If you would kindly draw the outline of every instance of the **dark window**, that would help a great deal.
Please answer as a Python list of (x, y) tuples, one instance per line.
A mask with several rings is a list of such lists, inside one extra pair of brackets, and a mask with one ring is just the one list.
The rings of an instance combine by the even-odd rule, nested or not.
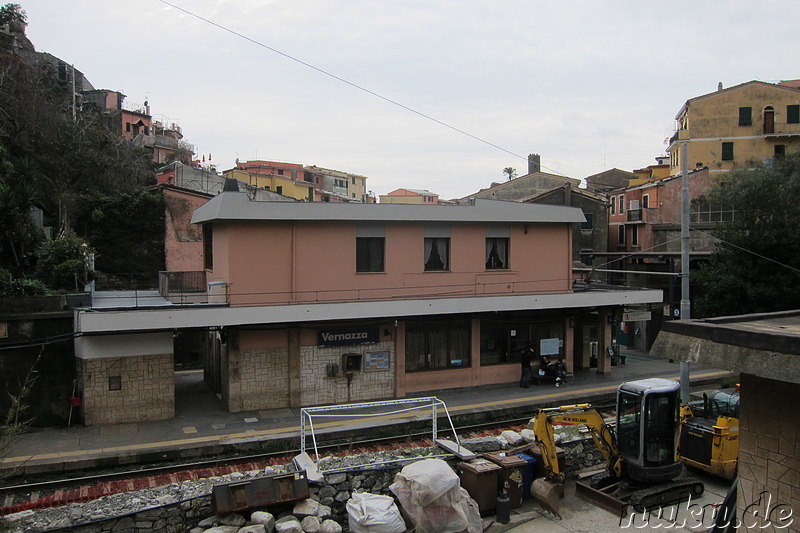
[(611, 200), (611, 210), (610, 212), (612, 215), (615, 214), (616, 201), (616, 197), (612, 196), (610, 200)]
[(486, 238), (486, 247), (485, 267), (487, 270), (502, 269), (509, 269), (508, 253), (509, 239), (507, 238)]
[(593, 262), (593, 250), (581, 250), (580, 255), (580, 261), (584, 264), (588, 266), (592, 266)]
[(618, 228), (618, 242), (621, 246), (625, 244), (625, 226), (623, 225), (619, 225)]
[(203, 251), (204, 269), (213, 270), (213, 254), (212, 237), (213, 233), (211, 224), (205, 224), (202, 226), (203, 230)]
[(449, 269), (449, 238), (424, 238), (424, 271), (441, 271)]
[(352, 185), (355, 185), (356, 183), (356, 179), (353, 177), (351, 178), (352, 182), (351, 180)]
[(722, 142), (722, 161), (732, 161), (734, 158), (734, 149), (733, 142)]
[(284, 176), (284, 170), (282, 169), (278, 169), (277, 172), (277, 174), (282, 176), (283, 174)]
[(431, 321), (409, 322), (406, 327), (406, 371), (415, 371), (470, 367), (470, 341), (471, 333), (469, 320), (455, 320), (451, 321)]
[(592, 230), (593, 228), (593, 214), (591, 213), (584, 213), (586, 220), (585, 222), (581, 223), (581, 229), (584, 230)]
[(631, 245), (633, 246), (637, 246), (639, 245), (638, 236), (638, 226), (632, 226), (631, 229)]
[(131, 130), (131, 124), (130, 122), (126, 122), (126, 132), (130, 132)]
[(278, 194), (282, 194), (282, 186), (276, 186), (276, 191)]
[(624, 195), (620, 195), (619, 198), (619, 212), (621, 215), (624, 211)]
[(642, 196), (642, 200), (641, 207), (644, 209), (649, 208), (649, 195), (646, 195), (646, 194)]
[(109, 376), (108, 381), (109, 384), (108, 389), (110, 391), (117, 391), (122, 390), (121, 383), (121, 376)]
[(739, 107), (739, 126), (752, 126), (752, 107)]
[(787, 105), (787, 123), (794, 124), (800, 123), (800, 105), (796, 104), (792, 105)]
[(774, 146), (774, 155), (777, 159), (778, 158), (785, 156), (785, 150), (786, 146), (781, 144), (779, 144)]
[(356, 272), (384, 272), (384, 237), (358, 237), (356, 240)]

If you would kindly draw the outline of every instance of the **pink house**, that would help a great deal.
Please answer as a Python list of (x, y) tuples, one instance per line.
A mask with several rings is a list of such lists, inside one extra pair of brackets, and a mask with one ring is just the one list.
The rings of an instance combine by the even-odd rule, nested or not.
[(611, 372), (610, 358), (600, 356), (611, 343), (611, 324), (623, 308), (643, 308), (661, 301), (661, 291), (586, 285), (572, 281), (572, 226), (585, 220), (580, 208), (488, 200), (461, 205), (434, 206), (399, 204), (323, 203), (291, 203), (256, 201), (243, 192), (223, 192), (195, 210), (192, 222), (202, 228), (207, 303), (79, 311), (76, 347), (86, 423), (106, 423), (174, 417), (175, 387), (168, 369), (174, 361), (173, 338), (180, 331), (204, 331), (204, 368), (206, 381), (230, 412), (235, 412), (399, 398), (418, 392), (506, 383), (516, 387), (520, 379), (520, 351), (530, 344), (538, 355), (564, 359), (569, 371)]

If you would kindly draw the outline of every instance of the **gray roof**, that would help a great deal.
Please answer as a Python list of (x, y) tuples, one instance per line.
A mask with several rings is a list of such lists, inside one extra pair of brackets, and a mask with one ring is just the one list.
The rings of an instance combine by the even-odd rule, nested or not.
[(195, 210), (191, 223), (204, 223), (214, 221), (324, 221), (351, 222), (420, 222), (443, 223), (578, 223), (586, 221), (580, 208), (479, 199), (470, 205), (425, 205), (303, 202), (294, 203), (251, 201), (245, 193), (223, 192)]

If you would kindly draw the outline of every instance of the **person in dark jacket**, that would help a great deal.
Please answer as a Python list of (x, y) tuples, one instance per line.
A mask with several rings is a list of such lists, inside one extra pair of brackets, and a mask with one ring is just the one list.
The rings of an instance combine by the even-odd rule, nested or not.
[(531, 376), (531, 362), (534, 352), (532, 346), (528, 345), (521, 352), (520, 360), (521, 364), (521, 370), (520, 387), (529, 388), (529, 384)]
[(557, 362), (554, 365), (554, 370), (556, 378), (556, 388), (561, 384), (565, 383), (566, 377), (566, 366), (562, 358), (559, 358)]

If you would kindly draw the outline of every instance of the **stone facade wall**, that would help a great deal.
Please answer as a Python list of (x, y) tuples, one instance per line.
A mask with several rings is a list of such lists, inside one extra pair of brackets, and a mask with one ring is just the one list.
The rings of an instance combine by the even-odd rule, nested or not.
[(268, 348), (238, 351), (228, 350), (228, 375), (229, 389), (228, 406), (230, 412), (238, 412), (289, 407), (289, 382), (290, 378), (288, 348)]
[(128, 423), (160, 420), (173, 418), (175, 413), (174, 366), (172, 354), (153, 355), (95, 359), (78, 359), (79, 380), (83, 398), (82, 409), (85, 425)]
[[(301, 348), (301, 372), (302, 402), (303, 406), (337, 404), (353, 401), (368, 401), (394, 398), (395, 380), (395, 363), (394, 342), (388, 341), (369, 345), (329, 347), (305, 346)], [(346, 353), (359, 353), (365, 359), (368, 352), (388, 352), (390, 359), (389, 369), (383, 370), (362, 370), (354, 372), (348, 388), (348, 380), (341, 367), (342, 355)], [(334, 377), (327, 377), (327, 364), (339, 364), (338, 374)]]
[(800, 512), (800, 410), (796, 409), (800, 401), (800, 385), (757, 377), (749, 374), (741, 374), (740, 428), (738, 507), (738, 516), (745, 526), (754, 525), (753, 529), (763, 531), (800, 531), (800, 518), (795, 514), (791, 514), (791, 524), (787, 527), (786, 521), (781, 522), (781, 512)]

